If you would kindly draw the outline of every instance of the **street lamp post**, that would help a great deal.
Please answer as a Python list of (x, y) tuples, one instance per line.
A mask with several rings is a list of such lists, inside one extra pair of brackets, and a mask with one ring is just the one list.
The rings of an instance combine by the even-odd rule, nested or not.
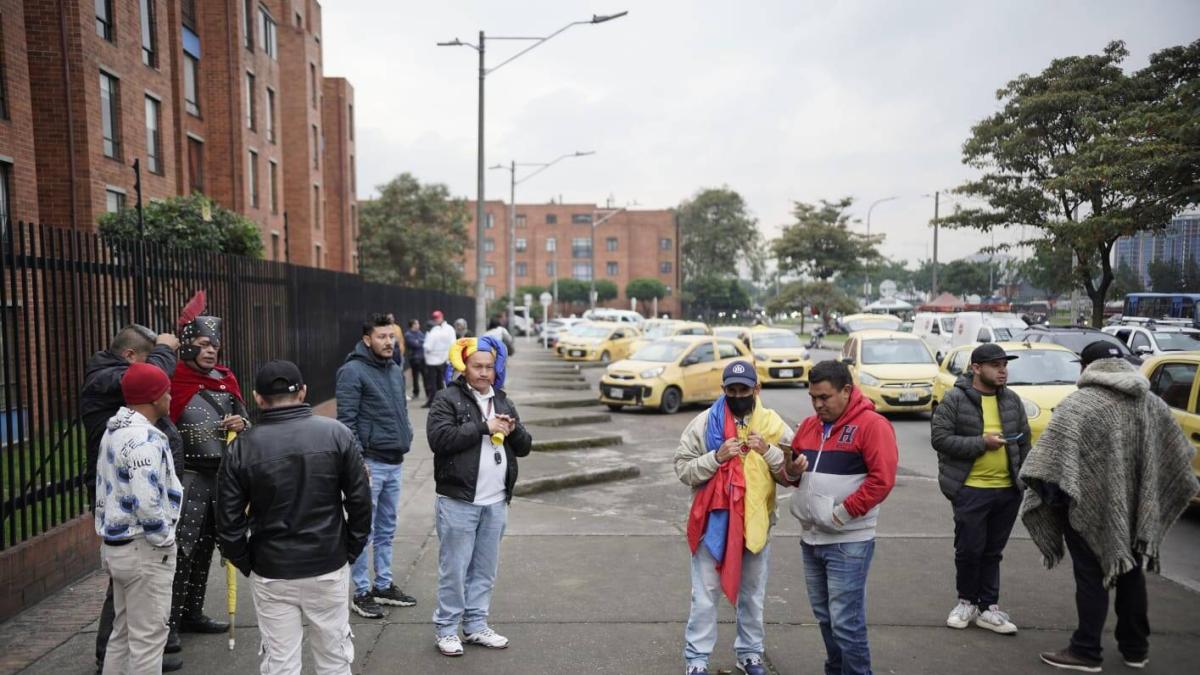
[(484, 175), (485, 158), (484, 141), (484, 125), (485, 79), (490, 74), (563, 32), (576, 25), (602, 23), (627, 15), (627, 10), (613, 15), (594, 15), (590, 20), (572, 22), (545, 37), (493, 36), (492, 40), (533, 41), (530, 45), (489, 70), (485, 63), (486, 37), (484, 31), (479, 31), (479, 44), (473, 44), (456, 39), (446, 42), (438, 42), (437, 46), (465, 46), (476, 50), (479, 58), (478, 75), (478, 95), (477, 194), (476, 217), (476, 262), (475, 309), (476, 331), (481, 332), (484, 327), (486, 318), (486, 286), (484, 274), (484, 251), (483, 253), (485, 184)]
[[(871, 234), (871, 215), (874, 208), (881, 203), (899, 199), (899, 196), (889, 196), (875, 201), (869, 205), (866, 222), (866, 235), (869, 241)], [(869, 272), (865, 274), (864, 293), (867, 300), (870, 301), (870, 285)]]
[[(508, 317), (508, 325), (510, 329), (514, 328), (516, 296), (515, 267), (515, 220), (516, 216), (515, 197), (515, 186), (524, 182), (564, 159), (592, 155), (594, 151), (577, 151), (573, 153), (563, 155), (549, 162), (541, 163), (518, 163), (510, 159), (510, 166), (496, 165), (488, 168), (505, 170), (510, 172), (510, 216), (508, 220), (508, 294), (509, 300), (507, 313)], [(518, 181), (516, 177), (516, 171), (518, 166), (540, 167)]]

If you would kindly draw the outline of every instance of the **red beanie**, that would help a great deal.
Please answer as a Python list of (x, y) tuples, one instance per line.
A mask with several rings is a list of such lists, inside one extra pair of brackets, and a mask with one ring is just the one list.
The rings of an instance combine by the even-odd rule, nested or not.
[(127, 405), (136, 405), (154, 403), (170, 388), (170, 381), (166, 374), (158, 367), (142, 363), (135, 363), (130, 365), (121, 380), (122, 392)]

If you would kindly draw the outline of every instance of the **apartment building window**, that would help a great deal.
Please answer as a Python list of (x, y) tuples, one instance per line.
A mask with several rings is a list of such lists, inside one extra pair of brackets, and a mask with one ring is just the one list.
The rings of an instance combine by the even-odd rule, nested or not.
[(483, 267), (485, 277), (490, 277), (495, 276), (495, 266), (491, 263), (486, 263)]
[(515, 276), (520, 277), (527, 277), (527, 263), (523, 262), (519, 262), (515, 264)]
[(269, 193), (271, 214), (279, 214), (278, 189), (278, 163), (274, 160), (269, 160)]
[(556, 262), (551, 261), (546, 263), (546, 274), (552, 278), (557, 276), (557, 269)]
[(660, 262), (660, 274), (668, 274), (672, 273), (672, 263), (668, 261), (663, 261), (665, 262)]
[(295, 21), (295, 26), (298, 28), (302, 27), (302, 17), (300, 13), (296, 12), (294, 17)]
[(572, 245), (572, 258), (590, 258), (592, 254), (591, 239), (586, 237), (572, 238), (571, 247)]
[(193, 192), (203, 193), (205, 189), (204, 154), (204, 147), (203, 142), (195, 138), (188, 136), (188, 166), (190, 181), (190, 187)]
[(572, 214), (572, 224), (592, 224), (592, 214)]
[(247, 182), (249, 183), (250, 195), (251, 208), (259, 208), (259, 188), (258, 153), (253, 150), (248, 150)]
[(324, 268), (323, 261), (323, 248), (321, 244), (314, 244), (314, 266), (318, 268)]
[(253, 20), (254, 14), (253, 12), (254, 0), (243, 0), (243, 43), (245, 48), (249, 51), (253, 51), (254, 47), (254, 25)]
[(259, 24), (263, 47), (265, 52), (274, 60), (278, 60), (277, 29), (277, 25), (275, 21), (264, 6), (259, 5)]
[(672, 240), (669, 238), (660, 238), (660, 250), (670, 250), (672, 246)]
[(7, 235), (11, 221), (11, 203), (10, 194), (11, 186), (12, 164), (0, 160), (0, 236)]
[(150, 96), (146, 96), (145, 102), (147, 144), (147, 168), (152, 173), (162, 175), (164, 171), (162, 155), (161, 118), (161, 102)]
[(552, 237), (546, 238), (546, 252), (556, 252), (556, 238)]
[(267, 87), (266, 92), (267, 96), (266, 101), (267, 108), (266, 129), (267, 140), (272, 143), (276, 143), (276, 95), (274, 89)]
[(527, 240), (524, 238), (517, 238), (515, 241), (515, 250), (518, 252), (525, 252), (527, 249)]
[(546, 214), (545, 219), (545, 224), (552, 225), (557, 223), (557, 218), (556, 214)]
[(606, 238), (606, 250), (609, 252), (614, 252), (618, 250), (618, 239), (614, 237)]
[(496, 300), (496, 291), (495, 287), (488, 286), (485, 290), (485, 300)]
[(495, 240), (490, 237), (484, 239), (483, 248), (484, 252), (490, 252), (495, 251)]
[(100, 100), (103, 142), (103, 152), (106, 157), (120, 160), (121, 154), (120, 121), (119, 82), (117, 78), (104, 72), (100, 72)]
[(318, 106), (318, 92), (317, 71), (315, 63), (310, 63), (310, 75), (311, 97), (311, 105), (315, 110)]
[(5, 59), (5, 44), (3, 32), (3, 22), (0, 20), (0, 119), (6, 120), (10, 118), (7, 103), (7, 77)]
[(196, 28), (196, 12), (195, 8), (196, 4), (195, 0), (182, 0), (181, 5), (181, 18), (184, 26), (194, 31)]
[(492, 229), (494, 226), (494, 215), (491, 213), (485, 213), (485, 229)]
[(184, 57), (184, 90), (186, 106), (186, 111), (190, 114), (198, 117), (200, 114), (198, 87), (198, 79), (199, 63), (197, 58), (190, 54), (185, 52)]
[(124, 192), (113, 188), (108, 188), (106, 191), (106, 211), (110, 213), (117, 213), (125, 209), (125, 200), (126, 196)]
[(106, 41), (115, 42), (115, 33), (114, 10), (112, 0), (95, 0), (94, 3), (96, 19), (96, 27), (97, 35)]
[(348, 129), (349, 139), (353, 142), (355, 135), (355, 128), (354, 105), (349, 103), (348, 110)]
[(156, 0), (140, 0), (140, 17), (142, 60), (145, 65), (154, 68), (158, 68), (156, 22)]
[(313, 162), (313, 168), (319, 168), (320, 145), (319, 136), (319, 131), (317, 125), (313, 124), (311, 128), (312, 136)]
[(619, 263), (610, 261), (606, 263), (606, 274), (611, 277), (613, 276), (617, 276), (619, 272)]
[(321, 228), (321, 209), (320, 186), (314, 183), (313, 188), (313, 219), (312, 217), (315, 229), (320, 230)]
[(250, 130), (256, 130), (256, 114), (255, 75), (248, 72), (246, 75), (247, 116), (247, 123)]
[(526, 215), (518, 213), (515, 217), (515, 226), (520, 228), (521, 227), (526, 227), (526, 221), (527, 223)]
[(281, 261), (281, 238), (279, 232), (272, 232), (271, 237), (271, 259), (275, 261)]
[(588, 263), (574, 263), (572, 270), (572, 277), (575, 279), (585, 281), (590, 281), (592, 277), (591, 270), (591, 265)]
[(350, 183), (350, 191), (352, 198), (356, 191), (356, 163), (354, 154), (350, 154), (349, 159)]

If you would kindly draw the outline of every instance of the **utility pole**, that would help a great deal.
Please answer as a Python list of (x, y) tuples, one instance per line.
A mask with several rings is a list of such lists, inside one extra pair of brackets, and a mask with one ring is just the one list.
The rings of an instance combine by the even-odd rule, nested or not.
[(934, 195), (935, 199), (935, 209), (933, 223), (933, 242), (932, 271), (932, 278), (931, 299), (937, 297), (938, 293), (938, 253), (939, 201), (940, 191), (935, 191)]
[[(507, 329), (515, 334), (515, 307), (517, 300), (515, 265), (515, 220), (516, 216), (515, 195), (516, 178), (515, 173), (516, 160), (510, 160), (510, 209), (508, 221), (508, 283), (509, 299), (507, 312), (508, 318), (508, 324)], [(528, 313), (532, 308), (527, 308)]]
[(483, 245), (485, 226), (485, 210), (484, 206), (485, 198), (484, 121), (485, 79), (487, 72), (485, 66), (485, 33), (480, 30), (477, 50), (479, 58), (478, 107), (477, 185), (476, 228), (476, 267), (475, 330), (477, 335), (482, 335), (486, 319), (486, 282), (484, 274), (485, 259)]

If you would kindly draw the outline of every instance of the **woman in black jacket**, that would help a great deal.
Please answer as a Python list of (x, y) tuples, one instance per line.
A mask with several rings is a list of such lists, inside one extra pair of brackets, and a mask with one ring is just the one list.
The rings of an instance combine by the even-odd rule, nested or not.
[[(518, 474), (517, 459), (530, 453), (532, 439), (519, 420), (518, 412), (502, 390), (506, 352), (503, 343), (487, 337), (459, 339), (451, 348), (450, 363), (462, 374), (436, 395), (427, 421), (427, 439), (435, 456), (436, 526), (439, 538), (439, 567), (438, 604), (434, 614), (438, 651), (447, 656), (461, 656), (463, 641), (499, 650), (508, 646), (508, 639), (494, 632), (486, 621), (499, 560), (499, 545), (507, 522), (507, 509)], [(461, 623), (465, 638), (460, 640), (458, 630)]]

